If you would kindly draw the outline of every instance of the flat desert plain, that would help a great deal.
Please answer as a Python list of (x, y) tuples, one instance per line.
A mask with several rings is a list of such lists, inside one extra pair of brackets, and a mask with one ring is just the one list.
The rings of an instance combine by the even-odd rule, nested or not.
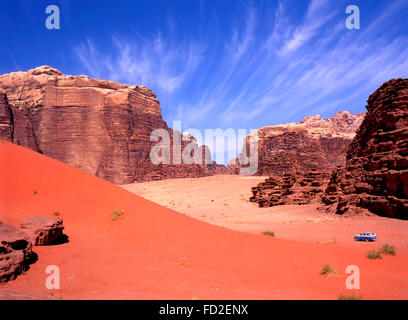
[[(49, 297), (67, 299), (337, 299), (340, 294), (350, 295), (354, 293), (364, 299), (408, 299), (408, 255), (404, 243), (400, 238), (406, 237), (404, 222), (375, 218), (364, 221), (349, 220), (339, 223), (336, 217), (327, 217), (328, 222), (323, 222), (323, 215), (315, 215), (310, 207), (283, 209), (294, 218), (291, 224), (277, 208), (263, 210), (246, 201), (249, 190), (245, 188), (229, 195), (233, 200), (228, 203), (228, 190), (217, 193), (205, 183), (200, 187), (201, 181), (220, 179), (219, 189), (223, 189), (220, 181), (226, 181), (224, 188), (241, 189), (234, 181), (239, 181), (250, 186), (258, 180), (222, 177), (199, 179), (196, 186), (186, 179), (180, 198), (172, 197), (170, 190), (162, 187), (167, 183), (183, 183), (177, 180), (151, 183), (157, 187), (162, 184), (157, 196), (175, 201), (177, 208), (169, 208), (146, 199), (148, 190), (141, 197), (108, 182), (85, 173), (76, 168), (11, 143), (0, 143), (0, 221), (17, 227), (25, 217), (36, 215), (51, 215), (56, 211), (60, 212), (69, 242), (59, 245), (33, 247), (39, 259), (25, 272), (16, 279), (0, 285), (0, 296), (18, 294), (24, 297)], [(380, 260), (367, 260), (366, 253), (372, 244), (344, 244), (359, 228), (353, 221), (380, 234), (379, 246), (385, 240), (383, 233), (388, 232), (387, 242), (396, 246), (397, 256), (385, 256)], [(44, 284), (48, 275), (45, 271), (48, 265), (59, 266), (61, 282), (60, 290), (48, 290)], [(360, 290), (348, 290), (345, 285), (348, 276), (345, 272), (348, 265), (357, 265), (360, 271)], [(323, 236), (312, 235), (315, 231), (347, 224), (351, 223), (350, 231), (329, 232)], [(336, 274), (329, 276), (319, 274), (322, 266), (328, 263), (336, 269)], [(187, 210), (208, 200), (216, 204), (206, 204), (187, 215)], [(124, 213), (119, 219), (114, 220), (111, 213), (118, 209)], [(276, 232), (276, 237), (265, 236), (258, 233), (270, 230)], [(261, 224), (274, 214), (282, 220), (269, 220), (267, 225)], [(211, 198), (195, 199), (194, 192), (198, 192)], [(252, 210), (259, 215), (257, 219), (251, 217)], [(338, 237), (337, 243), (328, 240), (333, 237)], [(318, 226), (314, 231), (306, 230)], [(303, 234), (310, 234), (302, 240)]]
[[(265, 232), (274, 232), (277, 238), (322, 244), (335, 243), (341, 246), (372, 249), (386, 243), (398, 246), (399, 252), (408, 253), (408, 221), (381, 217), (374, 215), (351, 215), (343, 216), (328, 212), (316, 200), (313, 204), (305, 205), (285, 205), (266, 208), (259, 208), (258, 204), (248, 201), (252, 195), (251, 188), (264, 181), (268, 177), (231, 175), (218, 175), (210, 177), (174, 179), (130, 184), (121, 186), (125, 189), (157, 203), (202, 221), (240, 231), (258, 234)], [(372, 243), (354, 241), (354, 235), (366, 231), (376, 232), (379, 241)]]

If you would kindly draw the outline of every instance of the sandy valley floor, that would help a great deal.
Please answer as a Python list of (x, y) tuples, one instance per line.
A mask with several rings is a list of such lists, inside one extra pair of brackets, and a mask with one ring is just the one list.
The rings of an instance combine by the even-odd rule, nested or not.
[[(185, 179), (135, 184), (125, 188), (169, 207), (165, 207), (147, 200), (106, 181), (85, 173), (76, 168), (16, 145), (3, 142), (0, 146), (1, 163), (0, 180), (8, 183), (0, 184), (0, 221), (17, 227), (26, 217), (37, 215), (50, 215), (57, 210), (64, 223), (69, 242), (57, 245), (33, 247), (39, 259), (14, 280), (0, 284), (0, 297), (43, 297), (69, 299), (337, 299), (342, 294), (349, 296), (353, 293), (366, 299), (408, 299), (408, 284), (407, 222), (375, 217), (357, 217), (345, 218), (317, 212), (314, 206), (282, 207), (263, 209), (247, 201), (251, 187), (263, 178), (244, 178), (237, 176), (220, 176), (197, 179)], [(397, 256), (385, 256), (381, 259), (371, 260), (365, 257), (369, 247), (376, 247), (386, 242), (396, 246)], [(347, 269), (351, 265), (358, 266), (361, 280), (360, 290), (350, 290), (346, 287)], [(55, 290), (46, 288), (47, 269), (49, 265), (59, 266), (61, 287)], [(378, 243), (358, 243), (352, 241), (353, 234), (363, 230), (373, 230), (379, 234)], [(321, 269), (328, 264), (336, 270), (334, 275), (321, 275)], [(274, 231), (277, 237), (260, 235), (261, 231)], [(113, 219), (112, 214), (116, 210), (123, 211), (120, 219)]]
[[(391, 243), (399, 248), (399, 250), (408, 253), (408, 221), (392, 219), (375, 216), (353, 216), (345, 217), (327, 213), (323, 210), (318, 210), (319, 204), (314, 204), (301, 206), (295, 205), (280, 206), (269, 208), (259, 208), (257, 204), (249, 201), (249, 197), (252, 195), (251, 188), (264, 181), (266, 177), (254, 177), (234, 175), (220, 175), (200, 178), (175, 179), (131, 184), (121, 186), (127, 190), (157, 203), (200, 220), (217, 225), (241, 231), (253, 233), (261, 233), (265, 231), (273, 231), (278, 238), (319, 243), (336, 243), (340, 245), (366, 247), (377, 247), (379, 243)], [(378, 243), (362, 243), (353, 241), (353, 235), (365, 231), (373, 231), (378, 233)]]

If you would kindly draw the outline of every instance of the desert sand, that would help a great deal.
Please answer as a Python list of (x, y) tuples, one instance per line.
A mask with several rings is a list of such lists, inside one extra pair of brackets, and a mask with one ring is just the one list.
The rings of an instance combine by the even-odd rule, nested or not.
[[(396, 242), (407, 235), (402, 221), (390, 222), (383, 230), (395, 228), (389, 235), (397, 250), (397, 256), (385, 256), (380, 260), (368, 260), (365, 254), (370, 244), (342, 245), (343, 239), (338, 235), (338, 242), (314, 243), (317, 238), (303, 239), (290, 236), (305, 229), (297, 226), (335, 226), (336, 221), (318, 222), (297, 221), (313, 218), (312, 212), (304, 216), (297, 211), (287, 207), (288, 215), (294, 215), (289, 227), (271, 220), (269, 225), (260, 225), (267, 215), (279, 212), (279, 208), (260, 211), (257, 223), (247, 216), (250, 210), (260, 209), (245, 201), (249, 191), (242, 190), (237, 196), (242, 199), (242, 206), (235, 200), (236, 194), (231, 194), (230, 204), (225, 199), (227, 189), (217, 194), (205, 184), (197, 187), (187, 179), (183, 189), (193, 193), (175, 198), (171, 196), (170, 188), (164, 188), (159, 196), (167, 201), (172, 198), (181, 213), (152, 202), (111, 183), (82, 172), (78, 169), (29, 150), (9, 143), (0, 143), (1, 175), (0, 220), (17, 227), (24, 218), (34, 215), (51, 215), (56, 211), (60, 212), (70, 242), (54, 246), (34, 247), (39, 259), (28, 271), (6, 284), (0, 285), (0, 290), (26, 294), (56, 296), (65, 299), (337, 299), (340, 293), (352, 294), (345, 286), (347, 265), (358, 265), (361, 273), (361, 290), (356, 291), (366, 299), (408, 299), (408, 256), (403, 243)], [(61, 272), (61, 289), (49, 291), (45, 286), (47, 265), (57, 265)], [(192, 207), (205, 199), (223, 204), (211, 207), (205, 203), (202, 208), (196, 207), (189, 217), (181, 206)], [(337, 274), (329, 277), (320, 275), (321, 267), (328, 262), (336, 268)], [(271, 228), (278, 236), (272, 237), (233, 230), (238, 229), (257, 233)], [(230, 178), (218, 177), (225, 182), (223, 189), (238, 187)], [(116, 209), (124, 212), (120, 219), (114, 221), (111, 214)], [(195, 199), (194, 192), (207, 193), (209, 198)], [(256, 183), (256, 179), (241, 180), (249, 186)], [(205, 221), (197, 220), (201, 214), (209, 218)], [(360, 229), (352, 224), (351, 234)], [(321, 238), (327, 240), (331, 232)], [(375, 224), (380, 226), (382, 219)], [(217, 220), (221, 226), (214, 225)], [(177, 184), (183, 181), (173, 180)], [(225, 218), (218, 217), (223, 213)]]
[[(408, 221), (377, 216), (373, 214), (361, 216), (357, 215), (348, 215), (344, 216), (326, 212), (320, 205), (318, 201), (308, 205), (286, 205), (267, 208), (259, 208), (258, 204), (250, 202), (249, 199), (252, 195), (251, 188), (263, 181), (268, 177), (231, 175), (217, 175), (208, 177), (173, 179), (124, 185), (122, 187), (127, 190), (159, 204), (206, 222), (236, 230), (258, 234), (267, 231), (274, 232), (277, 238), (306, 242), (319, 243), (336, 243), (342, 246), (364, 248), (377, 248), (379, 244), (386, 243), (398, 246), (400, 251), (408, 254)], [(378, 234), (378, 243), (355, 242), (353, 236), (364, 231), (372, 231)]]

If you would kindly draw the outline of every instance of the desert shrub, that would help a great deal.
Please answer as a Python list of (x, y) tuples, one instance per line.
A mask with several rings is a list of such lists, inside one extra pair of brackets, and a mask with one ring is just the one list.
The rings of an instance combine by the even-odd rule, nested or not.
[(391, 246), (387, 244), (384, 244), (381, 248), (379, 252), (386, 255), (390, 255), (395, 256), (396, 254), (396, 250), (394, 246)]
[(324, 264), (320, 272), (321, 275), (326, 275), (328, 276), (332, 274), (335, 274), (336, 272), (335, 268), (329, 264)]
[(373, 249), (373, 250), (368, 251), (367, 254), (367, 258), (372, 259), (382, 259), (381, 253), (380, 252)]
[(341, 293), (338, 298), (338, 300), (360, 300), (362, 299), (362, 295), (356, 296), (354, 293), (350, 296), (345, 295), (342, 293)]
[(338, 244), (337, 243), (337, 239), (334, 237), (330, 239), (329, 238), (328, 243)]
[(114, 221), (119, 219), (124, 213), (123, 211), (116, 210), (111, 213), (112, 217), (112, 221), (113, 219)]
[(37, 190), (34, 189), (33, 192), (33, 196), (34, 196), (38, 193)]
[(56, 211), (52, 213), (54, 214), (53, 215), (57, 217), (60, 216), (60, 212)]
[(268, 231), (264, 232), (261, 234), (273, 237), (275, 237), (275, 236), (274, 232)]

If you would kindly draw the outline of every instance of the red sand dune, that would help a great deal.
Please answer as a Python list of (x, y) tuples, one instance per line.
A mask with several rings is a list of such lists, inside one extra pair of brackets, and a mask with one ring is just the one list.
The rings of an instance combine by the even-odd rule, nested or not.
[[(358, 265), (361, 273), (361, 290), (356, 291), (366, 299), (408, 299), (408, 258), (406, 254), (398, 254), (394, 257), (386, 256), (381, 260), (367, 260), (364, 248), (345, 248), (331, 244), (323, 245), (293, 241), (239, 232), (201, 222), (134, 195), (113, 184), (82, 172), (78, 169), (36, 153), (30, 150), (7, 143), (0, 143), (1, 177), (0, 221), (16, 226), (26, 217), (36, 215), (51, 215), (56, 211), (60, 212), (66, 227), (65, 232), (69, 237), (69, 242), (61, 245), (34, 248), (40, 259), (24, 274), (6, 284), (0, 285), (0, 290), (4, 290), (34, 294), (52, 294), (45, 286), (47, 265), (58, 265), (61, 271), (61, 289), (52, 293), (66, 299), (289, 299), (336, 299), (340, 293), (352, 294), (345, 286), (347, 265)], [(331, 263), (339, 271), (336, 276), (326, 277), (319, 274), (324, 263)], [(113, 222), (111, 214), (115, 209), (126, 212), (121, 219)]]

